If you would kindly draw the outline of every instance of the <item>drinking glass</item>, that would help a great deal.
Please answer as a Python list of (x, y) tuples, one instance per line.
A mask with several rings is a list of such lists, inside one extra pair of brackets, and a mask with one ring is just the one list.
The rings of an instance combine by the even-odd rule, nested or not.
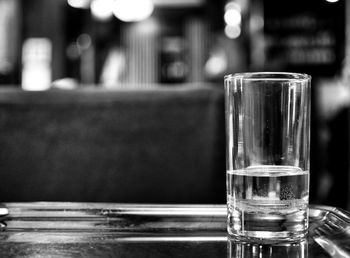
[(308, 226), (309, 176), (310, 122), (310, 109), (311, 77), (305, 74), (257, 72), (259, 73), (244, 73), (225, 76), (224, 82), (225, 88), (226, 151), (227, 185), (228, 233), (236, 239), (261, 241), (263, 242), (302, 239), (307, 232)]

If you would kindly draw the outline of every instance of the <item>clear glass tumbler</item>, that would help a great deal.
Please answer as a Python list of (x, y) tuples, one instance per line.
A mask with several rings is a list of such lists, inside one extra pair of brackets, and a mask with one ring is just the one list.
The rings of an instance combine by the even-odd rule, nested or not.
[(235, 238), (241, 240), (253, 240), (265, 242), (302, 239), (306, 234), (308, 227), (309, 175), (311, 77), (305, 74), (287, 73), (244, 73), (225, 76), (224, 82), (225, 86), (226, 150), (227, 185), (228, 233)]

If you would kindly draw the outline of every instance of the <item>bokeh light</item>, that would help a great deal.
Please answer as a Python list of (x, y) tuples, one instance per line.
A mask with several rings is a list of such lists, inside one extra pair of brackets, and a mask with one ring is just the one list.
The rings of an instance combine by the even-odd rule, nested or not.
[(234, 39), (239, 37), (241, 33), (241, 27), (238, 25), (233, 26), (229, 25), (226, 25), (225, 30), (225, 35), (229, 38)]
[(225, 10), (224, 19), (227, 25), (235, 26), (240, 24), (241, 22), (241, 13), (236, 9), (228, 9), (226, 12)]
[(113, 17), (113, 11), (114, 1), (112, 0), (93, 0), (91, 3), (91, 12), (95, 19), (103, 21), (108, 20)]
[(149, 17), (152, 13), (154, 9), (153, 1), (149, 0), (115, 0), (113, 11), (114, 15), (119, 19), (122, 21), (127, 22), (134, 22), (143, 20)]
[(86, 9), (89, 8), (90, 4), (90, 0), (67, 0), (67, 2), (71, 7), (78, 8)]

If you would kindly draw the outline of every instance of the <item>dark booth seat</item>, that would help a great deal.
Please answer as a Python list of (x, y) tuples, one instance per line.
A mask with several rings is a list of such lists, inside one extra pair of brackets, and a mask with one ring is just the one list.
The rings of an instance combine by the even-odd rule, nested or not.
[(211, 85), (198, 87), (181, 86), (148, 89), (140, 91), (88, 89), (68, 91), (53, 90), (41, 92), (25, 92), (15, 88), (0, 89), (0, 170), (1, 182), (0, 193), (1, 201), (68, 201), (91, 202), (174, 203), (225, 203), (225, 187), (224, 104), (223, 91)]

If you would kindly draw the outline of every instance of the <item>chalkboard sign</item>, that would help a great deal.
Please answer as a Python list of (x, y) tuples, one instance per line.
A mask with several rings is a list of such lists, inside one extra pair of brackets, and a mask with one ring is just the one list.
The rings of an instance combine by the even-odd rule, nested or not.
[(264, 28), (265, 45), (266, 69), (273, 70), (285, 70), (309, 73), (316, 76), (332, 76), (340, 72), (345, 54), (345, 0), (332, 3), (325, 0), (310, 0), (306, 1), (298, 0), (290, 0), (286, 1), (274, 0), (264, 1), (264, 17), (265, 21)]

